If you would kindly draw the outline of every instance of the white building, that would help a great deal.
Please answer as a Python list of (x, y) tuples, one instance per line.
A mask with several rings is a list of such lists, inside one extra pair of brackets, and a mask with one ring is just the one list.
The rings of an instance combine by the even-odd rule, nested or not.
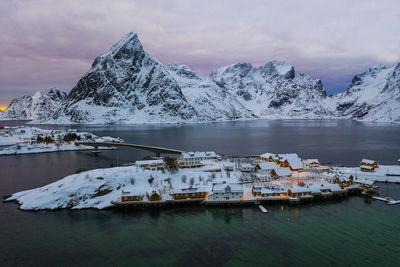
[(219, 201), (238, 200), (242, 200), (243, 198), (243, 186), (242, 184), (234, 183), (216, 183), (218, 184), (214, 184), (212, 189), (212, 193), (209, 197), (209, 200), (214, 201)]
[(219, 160), (222, 158), (213, 151), (209, 151), (209, 152), (182, 152), (178, 162), (179, 166), (183, 168), (188, 167), (190, 168), (195, 167), (199, 167), (203, 165), (202, 162), (204, 160)]
[(255, 171), (255, 166), (252, 165), (248, 163), (242, 163), (239, 168), (240, 171), (245, 172), (251, 172)]
[(233, 171), (235, 166), (235, 163), (231, 162), (224, 162), (223, 165), (224, 170), (229, 171)]
[(135, 164), (138, 167), (143, 168), (149, 170), (161, 170), (165, 169), (165, 164), (163, 160), (144, 160), (140, 161), (136, 161)]

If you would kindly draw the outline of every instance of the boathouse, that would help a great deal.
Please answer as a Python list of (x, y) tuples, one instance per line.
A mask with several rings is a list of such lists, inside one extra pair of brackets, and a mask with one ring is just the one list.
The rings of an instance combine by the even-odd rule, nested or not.
[(142, 199), (142, 195), (138, 194), (134, 194), (130, 192), (122, 191), (121, 201), (123, 202), (130, 201), (140, 201)]
[(148, 160), (136, 161), (135, 164), (138, 167), (143, 168), (147, 170), (164, 170), (165, 168), (165, 164), (163, 160), (159, 159), (160, 160)]
[(178, 200), (183, 199), (187, 199), (208, 198), (208, 190), (195, 188), (182, 188), (184, 189), (179, 189), (170, 194), (171, 195), (173, 199)]
[(243, 185), (238, 183), (215, 183), (217, 184), (213, 184), (212, 193), (209, 197), (209, 199), (213, 201), (224, 200), (242, 200), (243, 198)]
[(291, 188), (287, 190), (287, 195), (288, 197), (303, 198), (311, 198), (312, 196), (311, 192), (313, 191), (309, 188), (303, 187), (297, 187), (295, 188)]
[(153, 191), (147, 194), (147, 196), (149, 201), (160, 201), (161, 199), (161, 195), (155, 191)]
[(278, 188), (262, 188), (260, 193), (261, 197), (270, 198), (282, 198), (287, 197), (287, 193), (284, 189)]

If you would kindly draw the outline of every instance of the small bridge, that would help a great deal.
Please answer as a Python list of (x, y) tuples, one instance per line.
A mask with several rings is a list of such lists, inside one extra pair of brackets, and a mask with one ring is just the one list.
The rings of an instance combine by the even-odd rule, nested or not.
[(144, 145), (134, 144), (123, 143), (113, 142), (75, 142), (76, 145), (84, 145), (94, 147), (97, 151), (98, 147), (116, 147), (120, 146), (123, 147), (127, 147), (139, 149), (155, 153), (157, 157), (160, 157), (161, 153), (166, 154), (180, 154), (185, 151), (182, 150), (172, 149), (161, 147)]

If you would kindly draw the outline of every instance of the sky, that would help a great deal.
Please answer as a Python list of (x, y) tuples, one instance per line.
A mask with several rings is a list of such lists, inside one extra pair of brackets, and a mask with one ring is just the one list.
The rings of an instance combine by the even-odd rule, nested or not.
[(7, 106), (11, 99), (24, 94), (32, 94), (36, 91), (58, 87), (68, 92), (89, 69), (95, 57), (105, 52), (128, 32), (136, 32), (147, 52), (164, 63), (187, 64), (192, 70), (207, 74), (220, 67), (239, 62), (250, 62), (256, 67), (274, 59), (287, 62), (295, 67), (296, 72), (302, 72), (321, 79), (328, 93), (337, 93), (345, 90), (354, 75), (363, 71), (376, 64), (390, 66), (400, 62), (400, 0), (371, 1), (367, 0), (303, 0), (269, 1), (247, 0), (194, 1), (190, 0), (169, 1), (87, 0), (82, 1), (70, 0), (1, 0), (0, 5), (0, 107)]

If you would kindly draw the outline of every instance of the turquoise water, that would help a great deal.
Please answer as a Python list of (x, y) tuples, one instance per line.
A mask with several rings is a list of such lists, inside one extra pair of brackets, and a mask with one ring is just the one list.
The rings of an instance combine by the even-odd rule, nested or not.
[[(296, 206), (264, 205), (270, 212), (264, 215), (257, 207), (215, 208), (192, 207), (156, 210), (112, 210), (48, 211), (32, 212), (20, 211), (15, 203), (0, 203), (0, 266), (94, 266), (266, 266), (399, 266), (400, 248), (400, 205), (392, 206), (358, 196), (354, 196), (341, 200)], [(212, 149), (224, 154), (260, 154), (266, 152), (296, 152), (305, 157), (317, 157), (322, 161), (337, 164), (356, 165), (362, 157), (370, 157), (384, 164), (393, 164), (400, 156), (400, 125), (365, 124), (346, 121), (256, 121), (186, 126), (151, 126), (97, 127), (81, 128), (102, 135), (120, 136), (130, 143), (151, 144), (175, 148), (206, 150)], [(93, 169), (137, 160), (148, 153), (135, 150), (125, 150), (104, 152), (99, 155), (85, 152), (70, 152), (0, 157), (0, 195), (5, 195), (53, 182), (81, 168)], [(400, 199), (400, 184), (380, 185), (380, 193)]]
[(64, 266), (71, 264), (85, 266), (127, 265), (144, 266), (148, 265), (205, 266), (259, 266), (263, 265), (284, 266), (324, 265), (333, 266), (354, 265), (375, 266), (398, 266), (397, 262), (400, 251), (398, 244), (400, 238), (399, 209), (379, 202), (372, 202), (361, 197), (352, 197), (342, 201), (298, 206), (267, 206), (270, 214), (264, 214), (257, 208), (214, 208), (208, 209), (191, 207), (175, 209), (144, 211), (96, 211), (92, 210), (26, 213), (29, 221), (22, 220), (9, 227), (17, 230), (2, 236), (2, 253), (0, 258), (7, 266), (17, 262), (9, 255), (15, 255), (18, 248), (18, 265), (36, 265), (43, 263)]

